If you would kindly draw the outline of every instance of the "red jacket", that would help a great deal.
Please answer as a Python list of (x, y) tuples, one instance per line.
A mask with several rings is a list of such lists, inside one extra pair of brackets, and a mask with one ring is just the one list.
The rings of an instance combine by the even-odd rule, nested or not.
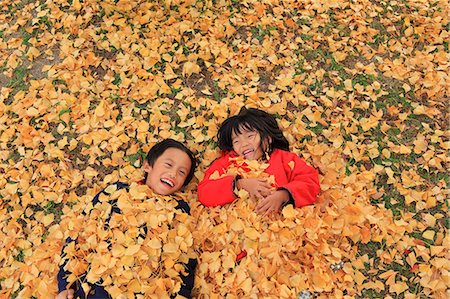
[[(271, 155), (269, 161), (269, 165), (264, 171), (270, 175), (274, 175), (277, 189), (284, 189), (288, 191), (294, 200), (296, 207), (300, 207), (314, 203), (319, 192), (320, 188), (318, 173), (314, 168), (308, 165), (294, 153), (276, 149)], [(238, 156), (235, 152), (224, 153), (220, 158), (215, 160), (207, 170), (203, 179), (198, 186), (198, 197), (201, 203), (208, 207), (221, 206), (232, 202), (237, 198), (233, 191), (233, 183), (235, 176), (227, 176), (211, 181), (210, 176), (217, 170), (221, 176), (231, 164), (229, 158)], [(295, 162), (289, 165), (291, 161)]]

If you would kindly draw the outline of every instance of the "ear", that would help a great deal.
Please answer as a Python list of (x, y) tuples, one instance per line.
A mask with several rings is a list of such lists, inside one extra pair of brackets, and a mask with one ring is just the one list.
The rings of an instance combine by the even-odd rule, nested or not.
[(150, 166), (147, 160), (145, 160), (143, 166), (143, 170), (148, 173), (150, 173), (152, 169), (152, 166)]

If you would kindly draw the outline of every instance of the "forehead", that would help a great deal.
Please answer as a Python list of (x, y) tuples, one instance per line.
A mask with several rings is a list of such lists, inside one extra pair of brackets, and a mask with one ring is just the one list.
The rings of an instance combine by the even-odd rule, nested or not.
[(157, 158), (157, 161), (167, 161), (169, 160), (176, 163), (177, 164), (181, 167), (184, 167), (188, 169), (190, 168), (192, 163), (190, 158), (189, 155), (185, 152), (177, 148), (171, 148), (166, 149), (163, 153), (162, 153), (160, 157)]
[(232, 130), (231, 134), (231, 138), (233, 138), (241, 134), (251, 132), (257, 132), (257, 130), (253, 128), (248, 124), (240, 124), (240, 125)]

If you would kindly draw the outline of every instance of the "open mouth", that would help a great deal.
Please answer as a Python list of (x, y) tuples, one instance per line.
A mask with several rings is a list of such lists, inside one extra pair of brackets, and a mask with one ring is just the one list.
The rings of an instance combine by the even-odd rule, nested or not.
[(255, 151), (252, 149), (247, 149), (249, 150), (245, 150), (243, 153), (244, 157), (247, 158)]
[(173, 182), (170, 180), (165, 178), (161, 178), (160, 181), (164, 184), (170, 187), (174, 187), (174, 182)]

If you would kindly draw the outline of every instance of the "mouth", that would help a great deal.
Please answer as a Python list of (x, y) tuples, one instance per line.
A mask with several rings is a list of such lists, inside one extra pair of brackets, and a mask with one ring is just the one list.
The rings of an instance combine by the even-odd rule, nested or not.
[(243, 153), (244, 157), (247, 158), (253, 154), (254, 150), (252, 149), (247, 149), (249, 150), (245, 150)]
[(161, 178), (160, 180), (163, 184), (172, 188), (173, 188), (175, 184), (174, 183), (172, 180), (165, 178)]

